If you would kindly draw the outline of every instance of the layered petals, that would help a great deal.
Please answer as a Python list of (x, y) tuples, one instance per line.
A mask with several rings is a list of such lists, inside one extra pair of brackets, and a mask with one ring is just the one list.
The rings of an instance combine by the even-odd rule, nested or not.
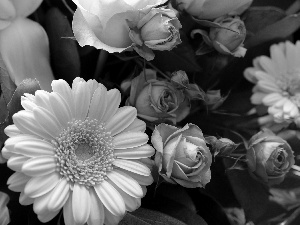
[(11, 78), (18, 86), (24, 79), (28, 78), (37, 79), (42, 89), (47, 91), (51, 91), (51, 83), (54, 78), (50, 65), (49, 52), (49, 45), (46, 33), (42, 27), (37, 23), (25, 18), (18, 18), (9, 26), (0, 32), (0, 51), (4, 62)]
[(145, 123), (137, 118), (137, 113), (135, 107), (127, 106), (119, 108), (121, 100), (121, 93), (116, 89), (108, 91), (102, 84), (98, 84), (95, 80), (86, 81), (81, 78), (76, 78), (72, 84), (72, 89), (64, 80), (58, 80), (51, 83), (54, 92), (38, 91), (33, 96), (28, 94), (21, 99), (25, 109), (20, 111), (13, 116), (14, 125), (8, 126), (5, 131), (9, 136), (2, 151), (7, 160), (8, 167), (16, 171), (7, 182), (11, 190), (21, 192), (19, 202), (24, 205), (33, 204), (33, 209), (41, 222), (47, 222), (53, 219), (63, 207), (65, 224), (69, 225), (86, 224), (91, 225), (105, 224), (117, 224), (123, 217), (127, 211), (133, 211), (141, 205), (141, 199), (145, 194), (145, 187), (153, 182), (150, 169), (152, 162), (149, 158), (154, 154), (154, 149), (147, 143), (148, 137), (144, 132), (146, 128)]

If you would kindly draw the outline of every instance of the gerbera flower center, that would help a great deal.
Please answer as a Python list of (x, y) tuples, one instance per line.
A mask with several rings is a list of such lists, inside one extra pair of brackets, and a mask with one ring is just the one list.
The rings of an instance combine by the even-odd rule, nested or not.
[(110, 132), (107, 132), (104, 124), (94, 119), (92, 120), (88, 118), (83, 121), (81, 120), (74, 120), (67, 125), (70, 125), (61, 132), (55, 142), (56, 147), (56, 157), (57, 157), (59, 173), (69, 181), (87, 186), (88, 187), (101, 183), (107, 177), (106, 174), (113, 169), (112, 164), (114, 157), (114, 147), (112, 142), (113, 138), (111, 137)]
[(300, 71), (296, 70), (292, 70), (294, 71), (289, 71), (285, 74), (279, 77), (281, 78), (277, 80), (278, 87), (279, 86), (288, 96), (292, 96), (298, 93), (300, 93)]

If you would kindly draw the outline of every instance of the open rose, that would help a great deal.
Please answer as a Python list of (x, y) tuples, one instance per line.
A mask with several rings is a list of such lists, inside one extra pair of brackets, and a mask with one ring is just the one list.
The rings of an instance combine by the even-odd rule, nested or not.
[(192, 124), (188, 124), (180, 129), (176, 127), (165, 124), (160, 124), (154, 129), (151, 139), (152, 144), (156, 150), (155, 159), (155, 163), (158, 168), (159, 174), (167, 181), (174, 184), (178, 183), (183, 186), (188, 188), (203, 187), (210, 181), (211, 175), (210, 167), (212, 161), (212, 157), (209, 149), (206, 145), (201, 129)]
[(286, 174), (290, 169), (295, 162), (293, 152), (290, 146), (286, 141), (279, 137), (275, 135), (272, 131), (265, 129), (252, 137), (249, 142), (247, 152), (247, 161), (248, 169), (251, 175), (256, 179), (264, 183), (271, 185), (280, 183), (283, 181)]
[(217, 18), (230, 13), (240, 14), (241, 13), (251, 5), (252, 1), (253, 0), (173, 0), (174, 4), (172, 5), (176, 5), (178, 6), (180, 10), (185, 10), (187, 13), (200, 19), (209, 19), (209, 20)]
[(89, 45), (99, 49), (104, 49), (110, 53), (117, 52), (122, 52), (126, 50), (136, 50), (136, 52), (147, 60), (151, 60), (155, 57), (152, 50), (170, 50), (178, 44), (181, 43), (178, 30), (182, 27), (174, 11), (169, 9), (155, 7), (166, 2), (166, 0), (127, 1), (123, 0), (106, 1), (94, 0), (89, 1), (83, 0), (72, 0), (78, 7), (74, 15), (73, 22), (73, 31), (75, 37), (81, 46)]
[(190, 102), (185, 93), (182, 89), (177, 89), (175, 85), (169, 81), (163, 80), (158, 80), (156, 75), (156, 71), (148, 69), (146, 69), (145, 72), (141, 72), (141, 74), (132, 80), (131, 85), (130, 96), (127, 101), (127, 104), (136, 107), (139, 117), (147, 121), (160, 123), (161, 122), (170, 122), (174, 124), (182, 120), (189, 114), (190, 110)]
[(8, 74), (10, 78), (17, 86), (25, 79), (29, 78), (38, 80), (42, 89), (49, 91), (51, 90), (51, 83), (54, 78), (52, 70), (50, 66), (49, 47), (48, 37), (43, 27), (38, 23), (26, 18), (38, 8), (42, 2), (42, 0), (23, 0), (19, 1), (13, 0), (0, 0), (0, 60), (4, 62), (6, 68), (4, 69)]

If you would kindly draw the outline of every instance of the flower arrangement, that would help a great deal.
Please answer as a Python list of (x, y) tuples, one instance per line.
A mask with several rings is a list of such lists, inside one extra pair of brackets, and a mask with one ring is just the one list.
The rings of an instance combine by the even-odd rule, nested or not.
[(0, 186), (0, 224), (19, 224), (112, 225), (138, 224), (235, 225), (300, 224), (300, 151), (300, 44), (299, 27), (300, 5), (298, 0), (290, 0), (278, 3), (265, 0), (98, 0), (22, 0), (1, 0), (0, 5)]

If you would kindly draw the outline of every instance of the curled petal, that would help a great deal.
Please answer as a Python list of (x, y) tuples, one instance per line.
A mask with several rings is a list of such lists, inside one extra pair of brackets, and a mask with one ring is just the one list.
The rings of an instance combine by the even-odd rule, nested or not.
[(8, 27), (0, 32), (0, 51), (5, 64), (12, 80), (18, 85), (26, 78), (35, 78), (39, 81), (41, 88), (47, 91), (51, 91), (51, 81), (54, 79), (49, 60), (49, 47), (47, 35), (43, 28), (37, 23), (25, 18), (18, 18)]

